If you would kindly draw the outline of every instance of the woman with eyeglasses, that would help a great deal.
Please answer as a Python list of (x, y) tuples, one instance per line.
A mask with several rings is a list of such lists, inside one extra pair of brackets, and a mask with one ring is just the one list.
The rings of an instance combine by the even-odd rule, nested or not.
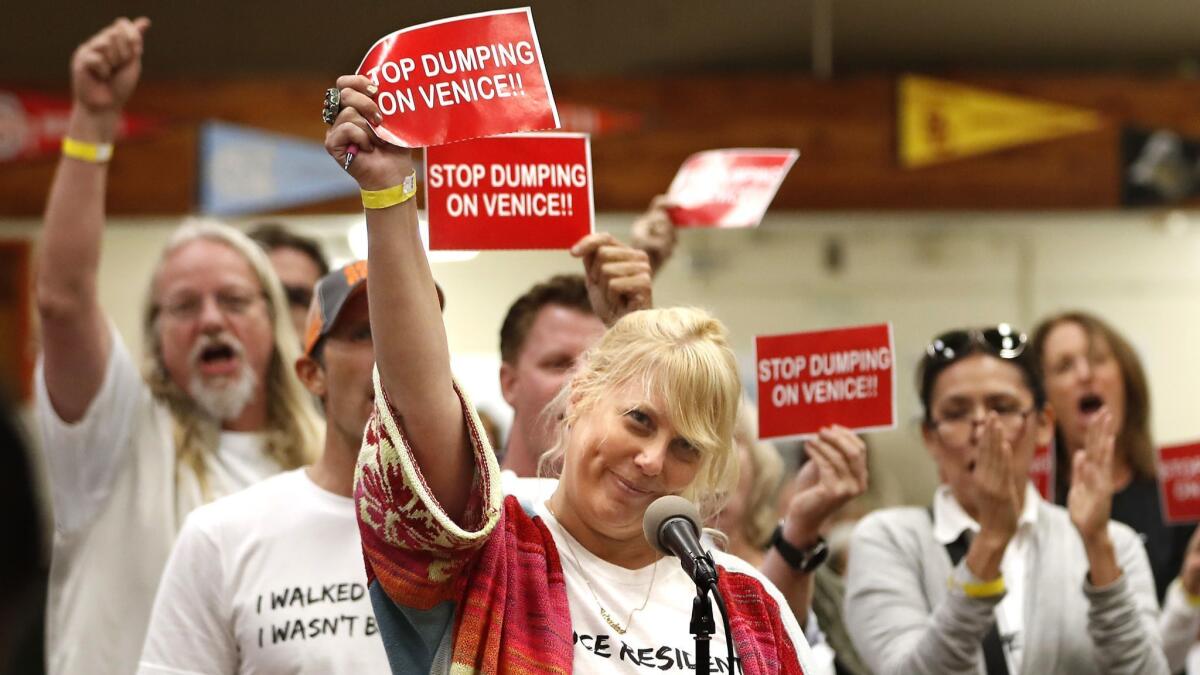
[(1167, 673), (1157, 629), (1157, 606), (1148, 560), (1137, 536), (1129, 527), (1111, 521), (1113, 444), (1113, 415), (1103, 410), (1088, 427), (1084, 445), (1071, 457), (1071, 488), (1065, 508), (1042, 501), (1026, 477), (1035, 447), (1050, 440), (1054, 425), (1031, 350), (1026, 350), (1025, 336), (1005, 324), (992, 329), (952, 331), (932, 340), (918, 368), (918, 386), (924, 413), (921, 435), (938, 468), (941, 483), (929, 508), (890, 508), (868, 515), (854, 531), (847, 579), (846, 618), (855, 646), (876, 674), (903, 673)]
[[(1084, 444), (1088, 424), (1105, 408), (1113, 417), (1116, 438), (1112, 479), (1115, 487), (1111, 519), (1127, 524), (1140, 534), (1146, 546), (1160, 601), (1164, 600), (1169, 585), (1180, 571), (1194, 526), (1167, 525), (1161, 511), (1156, 468), (1156, 449), (1150, 430), (1150, 406), (1148, 382), (1138, 356), (1128, 341), (1099, 317), (1074, 310), (1052, 316), (1043, 321), (1034, 332), (1030, 346), (1038, 358), (1048, 399), (1056, 417), (1055, 440), (1058, 465), (1064, 467), (1067, 455)], [(1056, 501), (1062, 502), (1070, 483), (1070, 472), (1060, 470), (1056, 478)]]

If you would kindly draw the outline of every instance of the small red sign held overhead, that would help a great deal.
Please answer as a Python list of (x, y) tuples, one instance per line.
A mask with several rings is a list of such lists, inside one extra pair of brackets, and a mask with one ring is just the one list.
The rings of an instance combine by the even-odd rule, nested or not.
[(558, 128), (559, 121), (529, 8), (487, 12), (440, 20), (396, 31), (374, 43), (357, 70), (380, 88), (376, 100), (383, 116), (382, 123), (373, 126), (377, 135), (389, 143), (407, 147), (425, 147), (505, 133)]

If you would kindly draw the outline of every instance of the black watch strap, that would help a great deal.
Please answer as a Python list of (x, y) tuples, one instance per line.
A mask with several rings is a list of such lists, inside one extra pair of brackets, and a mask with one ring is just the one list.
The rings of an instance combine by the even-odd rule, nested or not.
[(783, 527), (780, 523), (773, 532), (770, 544), (775, 548), (788, 565), (795, 570), (805, 573), (810, 573), (822, 564), (828, 556), (829, 550), (826, 542), (823, 537), (819, 537), (816, 543), (806, 549), (799, 549), (790, 544), (783, 536)]

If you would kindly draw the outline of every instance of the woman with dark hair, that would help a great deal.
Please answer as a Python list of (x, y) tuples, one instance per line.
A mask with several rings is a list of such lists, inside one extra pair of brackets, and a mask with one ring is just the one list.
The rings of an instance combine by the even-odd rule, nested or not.
[(1085, 443), (1071, 458), (1072, 485), (1065, 508), (1042, 501), (1026, 477), (1035, 447), (1051, 438), (1053, 423), (1031, 349), (1027, 351), (1025, 336), (1005, 324), (994, 328), (951, 331), (932, 340), (919, 366), (919, 391), (924, 410), (922, 436), (937, 465), (941, 482), (930, 508), (889, 508), (871, 513), (854, 529), (849, 560), (845, 612), (853, 643), (875, 673), (1139, 673), (1167, 673), (1156, 626), (1158, 610), (1146, 554), (1132, 529), (1108, 519), (1112, 496), (1113, 418), (1104, 410), (1087, 427)]
[[(1083, 446), (1089, 424), (1106, 408), (1112, 416), (1116, 433), (1112, 480), (1114, 484), (1112, 519), (1127, 524), (1140, 534), (1147, 550), (1159, 600), (1163, 600), (1169, 584), (1180, 570), (1193, 526), (1171, 526), (1163, 520), (1156, 476), (1156, 452), (1150, 429), (1150, 402), (1147, 381), (1141, 362), (1130, 344), (1106, 322), (1086, 312), (1074, 311), (1057, 314), (1042, 321), (1033, 333), (1032, 346), (1038, 359), (1048, 400), (1056, 416), (1055, 439), (1057, 466), (1067, 467), (1069, 454)], [(1072, 478), (1069, 471), (1058, 471), (1056, 479), (1056, 501), (1063, 504)]]

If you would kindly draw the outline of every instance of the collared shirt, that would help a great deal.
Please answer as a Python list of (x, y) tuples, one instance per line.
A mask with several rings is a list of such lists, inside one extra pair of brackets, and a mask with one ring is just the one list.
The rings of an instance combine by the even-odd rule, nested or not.
[[(1024, 641), (1022, 637), (1024, 604), (1024, 586), (1032, 552), (1040, 495), (1032, 485), (1027, 483), (1023, 508), (1019, 517), (1017, 531), (1005, 550), (1000, 567), (1007, 592), (996, 608), (997, 626), (1006, 652), (1010, 672), (1020, 672), (1020, 667)], [(955, 498), (948, 486), (942, 485), (936, 491), (933, 503), (934, 538), (943, 545), (954, 543), (967, 529), (974, 535), (980, 531), (980, 525), (971, 518)]]

